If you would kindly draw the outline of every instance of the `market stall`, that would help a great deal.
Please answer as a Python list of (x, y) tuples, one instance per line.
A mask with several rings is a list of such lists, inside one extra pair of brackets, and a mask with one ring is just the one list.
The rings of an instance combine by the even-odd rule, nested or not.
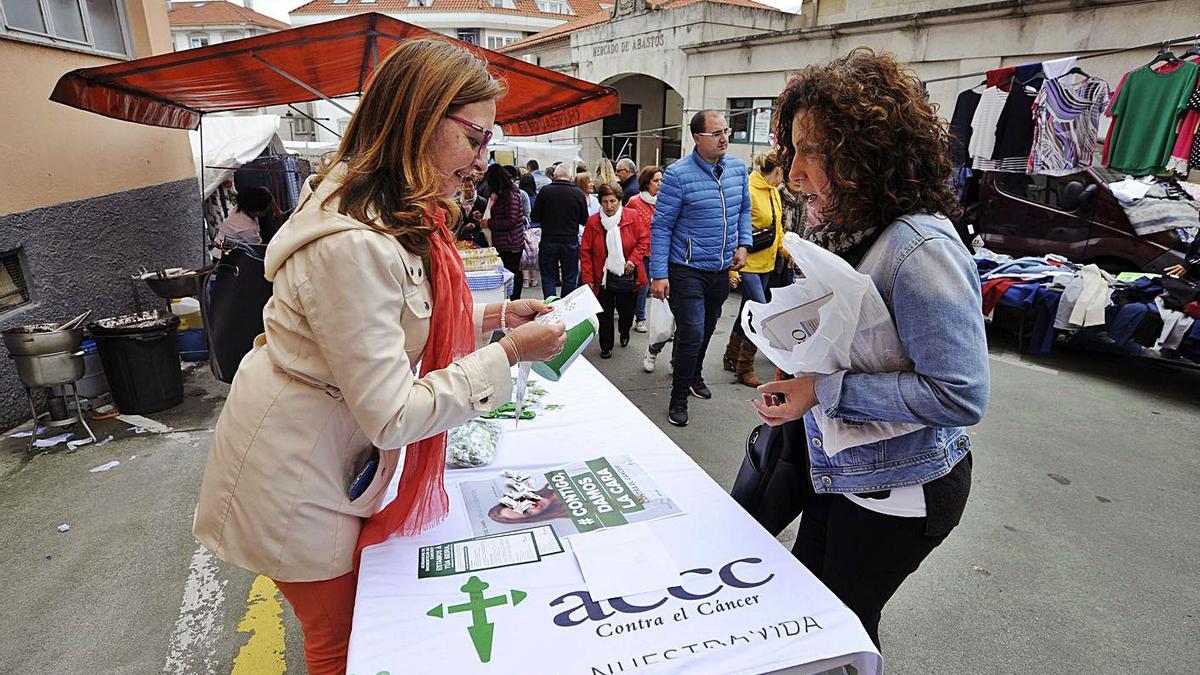
[[(455, 42), (487, 62), (490, 73), (507, 84), (507, 94), (497, 103), (496, 124), (509, 134), (528, 136), (546, 134), (619, 113), (620, 105), (616, 89), (591, 83), (470, 44), (376, 13), (365, 13), (341, 19), (203, 47), (68, 72), (58, 80), (50, 100), (124, 121), (178, 129), (197, 129), (197, 153), (204, 172), (204, 197), (220, 182), (220, 172), (228, 170), (229, 149), (222, 140), (218, 162), (212, 162), (204, 118), (209, 114), (323, 100), (351, 115), (338, 98), (362, 93), (379, 61), (400, 42), (434, 36)], [(262, 278), (262, 249), (246, 244), (226, 253), (219, 268), (217, 286), (229, 307), (213, 307), (205, 297), (200, 298), (206, 321), (213, 374), (230, 383), (242, 356), (249, 351), (271, 286)], [(293, 155), (259, 157), (241, 166), (237, 174), (246, 184), (268, 187), (284, 213), (294, 206), (303, 180), (309, 173), (309, 161)], [(203, 221), (215, 211), (201, 199), (198, 238), (206, 260), (213, 241)], [(263, 237), (265, 243), (279, 223), (272, 223)]]
[[(214, 193), (224, 181), (232, 179), (236, 170), (268, 151), (281, 155), (285, 149), (285, 143), (278, 137), (279, 115), (253, 115), (249, 116), (217, 117), (209, 119), (204, 129), (204, 138), (202, 142), (199, 130), (189, 131), (189, 138), (198, 176), (203, 175), (202, 188), (202, 197), (207, 198)], [(206, 165), (201, 157), (201, 147), (206, 148)]]
[[(497, 421), (503, 431), (494, 464), (446, 473), (451, 510), (447, 521), (417, 537), (393, 538), (363, 552), (347, 672), (477, 672), (486, 667), (497, 672), (580, 673), (646, 673), (881, 672), (883, 662), (855, 616), (590, 364), (579, 359), (557, 384), (536, 378), (530, 382), (532, 419)], [(496, 506), (496, 493), (525, 472), (532, 487), (570, 483), (586, 486), (593, 476), (613, 495), (614, 512), (607, 512), (591, 497), (568, 502), (558, 517), (546, 517), (547, 509), (525, 521)], [(664, 549), (676, 580), (611, 599), (603, 589), (613, 575), (645, 580), (658, 572), (652, 552)], [(639, 497), (622, 509), (619, 496), (626, 489)], [(519, 535), (530, 539), (508, 541), (481, 551), (476, 547)], [(606, 481), (611, 466), (622, 481)]]
[(1183, 364), (1200, 364), (1200, 299), (1200, 290), (1194, 281), (1138, 272), (1111, 275), (1095, 265), (1079, 265), (1055, 255), (1014, 258), (982, 249), (974, 256), (980, 273), (983, 297), (982, 312), (997, 319), (1006, 312), (1016, 317), (1017, 337), (1023, 349), (1034, 354), (1049, 353), (1057, 341), (1079, 338), (1098, 341), (1135, 356), (1164, 357)]

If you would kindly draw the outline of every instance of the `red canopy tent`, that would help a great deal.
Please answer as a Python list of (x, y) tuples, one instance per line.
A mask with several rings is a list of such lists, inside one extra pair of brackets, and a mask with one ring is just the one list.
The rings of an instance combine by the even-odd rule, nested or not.
[[(403, 41), (438, 34), (375, 12), (205, 47), (68, 72), (59, 79), (50, 100), (120, 120), (176, 129), (197, 129), (205, 114), (303, 102), (322, 99), (350, 112), (333, 98), (361, 94), (380, 58)], [(616, 89), (593, 84), (460, 41), (454, 41), (486, 60), (493, 75), (507, 83), (509, 92), (498, 104), (496, 121), (509, 135), (528, 136), (560, 130), (619, 113), (620, 103)], [(209, 363), (217, 377), (228, 383), (233, 373), (222, 373), (214, 358)], [(201, 305), (208, 326), (207, 293), (201, 283)], [(208, 234), (201, 240), (204, 259), (208, 256)], [(201, 167), (205, 167), (202, 132), (200, 142)]]
[[(401, 41), (438, 34), (378, 13), (370, 13), (220, 44), (75, 71), (60, 77), (50, 100), (118, 119), (168, 128), (196, 129), (203, 114), (300, 102), (360, 94), (378, 60)], [(473, 45), (456, 41), (487, 61), (492, 74), (508, 83), (508, 93), (498, 105), (497, 122), (508, 135), (525, 136), (554, 132), (620, 112), (619, 96), (613, 88), (593, 84)]]

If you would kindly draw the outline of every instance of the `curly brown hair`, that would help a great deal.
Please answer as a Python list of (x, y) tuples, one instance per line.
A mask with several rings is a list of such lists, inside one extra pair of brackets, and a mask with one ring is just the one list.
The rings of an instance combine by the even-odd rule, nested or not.
[(889, 54), (877, 54), (869, 48), (856, 48), (846, 56), (823, 65), (809, 65), (790, 79), (779, 99), (774, 117), (778, 124), (776, 134), (784, 167), (790, 167), (796, 154), (792, 136), (794, 120), (798, 112), (808, 112), (813, 138), (805, 140), (801, 151), (822, 158), (831, 189), (821, 218), (836, 230), (852, 230), (884, 226), (906, 214), (922, 210), (955, 218), (961, 211), (947, 183), (953, 171), (948, 152), (948, 134), (933, 105), (928, 102), (919, 79)]

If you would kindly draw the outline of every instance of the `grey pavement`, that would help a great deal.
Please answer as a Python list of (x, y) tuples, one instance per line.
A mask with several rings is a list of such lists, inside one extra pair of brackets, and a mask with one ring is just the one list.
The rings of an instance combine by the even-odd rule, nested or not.
[[(991, 409), (974, 432), (974, 486), (963, 522), (885, 607), (881, 632), (888, 673), (1009, 673), (1051, 670), (1076, 673), (1200, 673), (1199, 566), (1200, 514), (1200, 372), (1064, 349), (1040, 359), (1016, 354), (1009, 337), (993, 336)], [(204, 556), (190, 536), (191, 518), (213, 424), (227, 388), (201, 368), (188, 373), (183, 405), (151, 417), (176, 429), (170, 434), (135, 434), (123, 422), (102, 422), (96, 431), (115, 440), (104, 447), (55, 448), (27, 456), (20, 439), (0, 438), (0, 665), (0, 673), (156, 673), (304, 672), (299, 630), (286, 604), (280, 611), (284, 661), (267, 669), (255, 656), (246, 603), (255, 577)], [(669, 347), (652, 375), (640, 370), (646, 336), (635, 333), (630, 346), (601, 361), (594, 345), (586, 356), (723, 487), (730, 487), (741, 460), (745, 435), (757, 421), (748, 401), (754, 393), (720, 369), (719, 361), (738, 299), (732, 295), (709, 351), (705, 372), (714, 400), (691, 399), (691, 425), (678, 429), (666, 423)], [(116, 458), (122, 465), (95, 475), (87, 470)], [(774, 368), (760, 358), (759, 375), (768, 379)], [(790, 546), (794, 525), (779, 538)], [(64, 534), (54, 528), (65, 521), (72, 527)]]
[[(211, 562), (203, 569), (213, 575), (188, 575), (198, 546), (191, 536), (192, 515), (214, 423), (228, 387), (214, 380), (204, 367), (187, 373), (184, 402), (171, 410), (147, 416), (176, 430), (168, 434), (135, 433), (129, 425), (113, 420), (92, 424), (99, 439), (114, 436), (104, 447), (82, 447), (72, 452), (63, 445), (31, 455), (26, 453), (27, 439), (0, 438), (0, 588), (5, 589), (0, 614), (0, 673), (230, 673), (234, 657), (251, 635), (237, 632), (254, 575)], [(285, 609), (281, 618), (287, 632), (286, 665), (291, 672), (303, 672), (300, 632), (293, 615)], [(122, 464), (99, 474), (88, 470), (114, 460)], [(186, 594), (192, 594), (191, 610), (179, 621)], [(71, 527), (66, 533), (56, 530), (63, 522)]]

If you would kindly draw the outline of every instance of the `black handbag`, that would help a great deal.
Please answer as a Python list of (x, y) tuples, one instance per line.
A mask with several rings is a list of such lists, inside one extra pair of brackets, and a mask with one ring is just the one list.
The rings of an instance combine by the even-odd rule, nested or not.
[(809, 480), (803, 420), (798, 420), (776, 427), (762, 424), (754, 428), (747, 437), (745, 455), (730, 495), (773, 536), (777, 536), (800, 515), (804, 508), (806, 496), (812, 489), (805, 490), (803, 481)]
[(771, 247), (775, 242), (777, 223), (777, 215), (774, 200), (769, 200), (771, 205), (772, 222), (769, 227), (751, 231), (752, 242), (749, 248), (750, 253), (761, 251)]
[(265, 245), (239, 244), (237, 248), (224, 252), (214, 274), (211, 294), (209, 285), (205, 284), (201, 291), (209, 348), (209, 366), (215, 377), (225, 383), (231, 383), (244, 356), (252, 349), (255, 337), (264, 332), (263, 310), (273, 292), (273, 284), (266, 279), (264, 271)]
[(605, 271), (606, 278), (605, 287), (608, 290), (614, 292), (632, 292), (637, 290), (637, 269), (636, 266), (626, 274), (616, 275), (609, 271)]

